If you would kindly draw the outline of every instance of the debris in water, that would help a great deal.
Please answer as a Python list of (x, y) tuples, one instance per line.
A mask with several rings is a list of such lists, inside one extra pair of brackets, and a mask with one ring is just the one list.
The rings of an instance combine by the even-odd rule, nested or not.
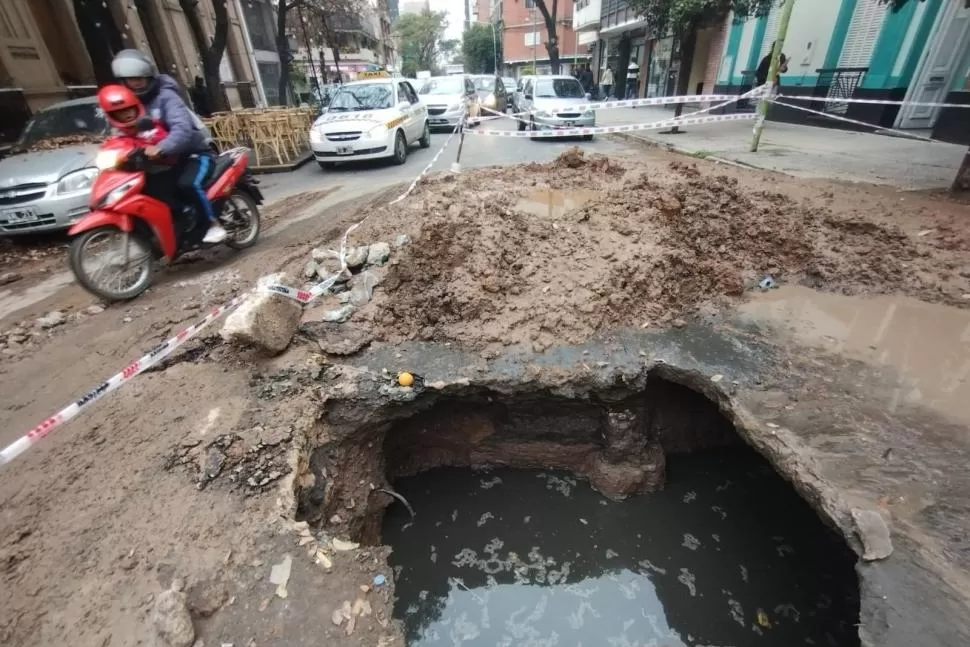
[[(393, 497), (403, 503), (408, 510), (410, 515), (413, 520), (416, 516), (412, 507), (406, 499), (401, 495), (395, 491), (391, 490), (387, 488), (378, 488), (376, 491), (385, 493)], [(457, 514), (457, 511), (454, 512)]]
[(383, 586), (386, 582), (386, 577), (382, 574), (378, 574), (373, 578), (373, 582), (374, 586)]
[(748, 572), (745, 566), (744, 565), (740, 565), (740, 571), (741, 577), (743, 582), (746, 583), (748, 582)]
[(759, 608), (756, 613), (757, 617), (757, 621), (759, 625), (766, 628), (770, 628), (771, 626), (769, 619), (765, 611)]
[(770, 275), (766, 275), (759, 283), (758, 286), (761, 290), (766, 291), (776, 287), (776, 283), (774, 279)]
[(696, 578), (687, 568), (680, 568), (680, 574), (678, 577), (678, 581), (686, 586), (692, 597), (696, 595), (696, 584), (695, 586)]
[(486, 512), (482, 514), (477, 523), (477, 527), (481, 527), (490, 519), (494, 519), (494, 515), (490, 512)]
[(287, 592), (286, 586), (290, 577), (292, 562), (290, 555), (285, 555), (281, 563), (272, 566), (270, 576), (270, 582), (277, 585), (276, 591), (276, 595), (281, 598), (287, 598)]
[(618, 553), (615, 551), (611, 549), (607, 549), (605, 554), (607, 559), (612, 559), (618, 557)]
[(502, 483), (502, 479), (497, 476), (487, 481), (481, 479), (480, 484), (482, 489), (490, 489), (494, 486)]
[(695, 536), (690, 533), (684, 533), (682, 545), (690, 550), (695, 551), (701, 546), (700, 542)]
[(588, 521), (586, 519), (582, 518), (579, 519), (579, 520), (582, 524), (587, 525), (588, 525)]
[(691, 503), (697, 499), (697, 495), (696, 491), (692, 491), (686, 492), (682, 499), (684, 503)]

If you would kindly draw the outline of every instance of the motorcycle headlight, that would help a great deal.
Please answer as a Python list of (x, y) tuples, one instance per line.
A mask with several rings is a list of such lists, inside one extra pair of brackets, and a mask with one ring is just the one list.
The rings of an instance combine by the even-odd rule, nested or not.
[(86, 191), (90, 189), (99, 172), (99, 168), (91, 167), (70, 173), (61, 178), (57, 184), (56, 193), (59, 195), (68, 194)]
[(120, 161), (121, 157), (120, 153), (115, 150), (104, 150), (97, 153), (95, 160), (95, 167), (100, 171), (113, 169), (117, 167)]
[(117, 187), (111, 191), (103, 198), (98, 202), (95, 208), (105, 208), (109, 207), (121, 199), (138, 183), (138, 179), (132, 179)]

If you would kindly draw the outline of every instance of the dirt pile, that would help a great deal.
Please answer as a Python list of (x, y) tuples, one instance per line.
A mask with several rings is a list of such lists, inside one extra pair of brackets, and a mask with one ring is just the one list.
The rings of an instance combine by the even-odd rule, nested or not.
[(783, 194), (742, 184), (736, 177), (700, 170), (692, 163), (639, 164), (626, 169), (607, 159), (571, 150), (551, 164), (532, 164), (516, 169), (492, 169), (432, 179), (405, 202), (373, 212), (354, 238), (379, 241), (406, 232), (413, 242), (392, 257), (387, 278), (371, 304), (354, 317), (371, 323), (377, 338), (396, 343), (402, 339), (451, 340), (475, 347), (524, 342), (539, 350), (560, 342), (577, 342), (604, 328), (662, 324), (698, 310), (711, 312), (757, 286), (763, 277), (846, 293), (904, 292), (928, 300), (967, 304), (968, 281), (948, 270), (967, 263), (895, 227), (855, 213), (837, 213), (809, 200), (797, 202)]

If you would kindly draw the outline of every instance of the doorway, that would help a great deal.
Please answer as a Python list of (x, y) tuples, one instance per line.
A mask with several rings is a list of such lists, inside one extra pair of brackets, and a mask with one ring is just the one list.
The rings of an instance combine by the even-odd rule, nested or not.
[[(954, 77), (970, 46), (970, 9), (961, 2), (949, 2), (939, 15), (913, 80), (906, 94), (904, 102), (937, 103), (944, 102)], [(904, 103), (897, 117), (896, 127), (906, 129), (928, 129), (933, 127), (941, 109), (937, 107), (921, 105), (915, 106)]]

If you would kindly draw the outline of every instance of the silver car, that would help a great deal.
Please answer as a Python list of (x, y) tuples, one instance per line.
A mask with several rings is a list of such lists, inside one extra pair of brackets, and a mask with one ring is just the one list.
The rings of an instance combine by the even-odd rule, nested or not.
[[(522, 92), (522, 102), (518, 109), (528, 114), (524, 116), (525, 121), (519, 121), (519, 130), (529, 129), (534, 130), (565, 129), (585, 127), (595, 127), (595, 111), (584, 106), (590, 102), (590, 95), (585, 92), (577, 79), (564, 75), (536, 76), (527, 80)], [(584, 139), (591, 140), (593, 135), (585, 135)]]
[[(98, 172), (94, 163), (102, 139), (109, 134), (110, 128), (94, 96), (59, 103), (38, 112), (31, 118), (9, 156), (0, 161), (0, 236), (26, 234), (66, 229), (87, 213), (90, 191)], [(196, 126), (205, 129), (197, 119)]]
[(477, 117), (478, 109), (477, 97), (474, 85), (469, 78), (463, 75), (431, 77), (424, 80), (418, 88), (417, 92), (427, 107), (429, 126), (433, 128), (454, 128), (462, 116)]

